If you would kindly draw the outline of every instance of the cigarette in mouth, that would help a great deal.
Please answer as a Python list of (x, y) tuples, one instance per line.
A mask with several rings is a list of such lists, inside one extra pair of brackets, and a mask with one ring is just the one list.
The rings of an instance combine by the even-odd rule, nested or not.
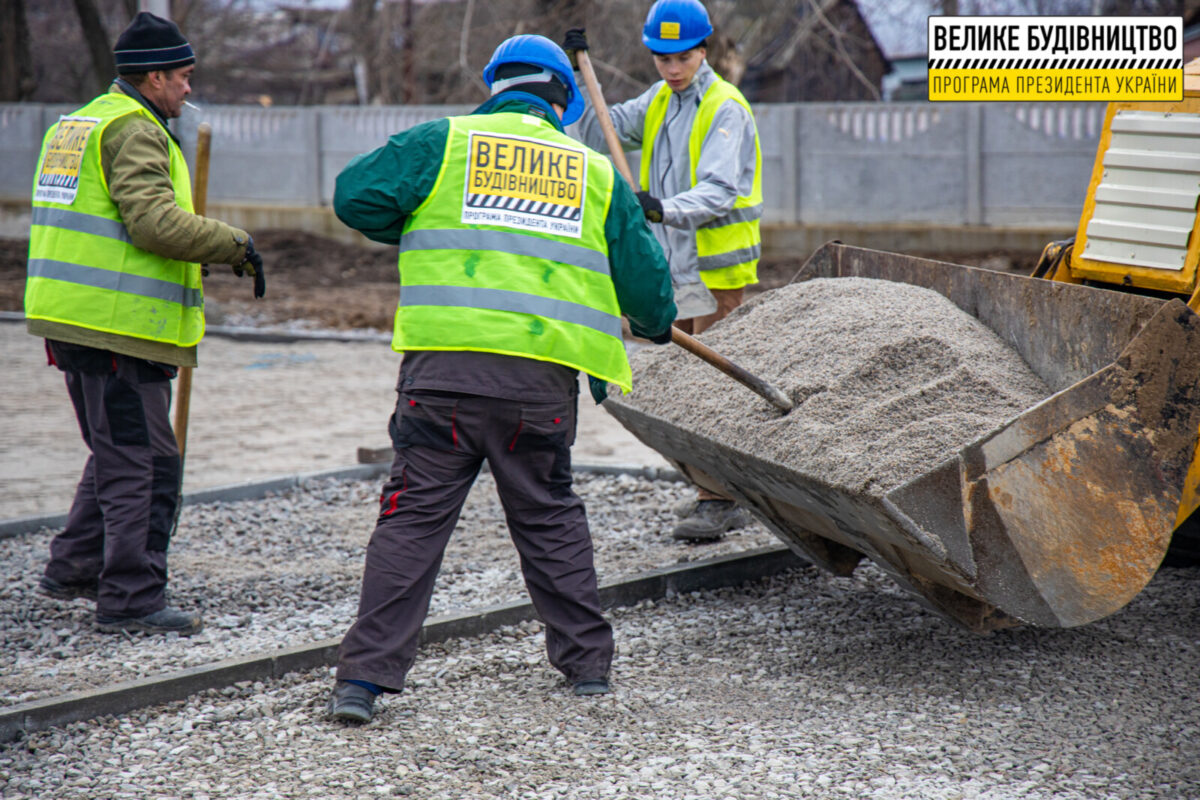
[(185, 100), (184, 105), (196, 111), (200, 111), (200, 108), (194, 104), (190, 102)]

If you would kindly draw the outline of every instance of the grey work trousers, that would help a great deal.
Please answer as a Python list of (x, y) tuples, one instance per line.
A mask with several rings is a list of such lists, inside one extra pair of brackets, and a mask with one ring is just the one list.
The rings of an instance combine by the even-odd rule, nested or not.
[(130, 619), (152, 613), (166, 606), (167, 548), (175, 520), (180, 487), (180, 457), (169, 419), (172, 368), (94, 348), (50, 342), (49, 349), (57, 366), (63, 373), (83, 438), (90, 451), (63, 531), (52, 540), (45, 575), (61, 583), (86, 583), (98, 579), (97, 615)]
[(601, 613), (590, 533), (582, 500), (573, 492), (569, 450), (576, 433), (576, 397), (554, 403), (526, 403), (471, 395), (402, 392), (389, 426), (394, 446), (394, 461), (381, 497), (380, 515), (368, 545), (358, 615), (339, 647), (337, 678), (369, 681), (392, 691), (400, 691), (413, 663), (443, 554), (468, 493), (485, 458), (494, 477), (531, 600), (546, 627), (548, 661), (572, 682), (607, 676), (613, 655), (613, 631)]

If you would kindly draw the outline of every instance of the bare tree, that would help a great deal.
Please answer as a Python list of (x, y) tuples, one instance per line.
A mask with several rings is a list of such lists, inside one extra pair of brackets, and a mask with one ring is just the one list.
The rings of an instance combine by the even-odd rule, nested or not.
[(95, 0), (73, 0), (81, 25), (85, 42), (90, 54), (93, 68), (93, 83), (97, 91), (103, 91), (116, 74), (115, 64), (112, 52), (112, 45), (97, 6)]
[(29, 29), (26, 17), (24, 0), (0, 0), (0, 101), (12, 102), (30, 99), (37, 85), (32, 66)]
[(379, 31), (376, 25), (376, 12), (377, 0), (350, 0), (350, 21), (352, 26), (358, 64), (357, 68), (365, 72), (363, 92), (368, 103), (378, 97), (381, 71), (379, 69)]

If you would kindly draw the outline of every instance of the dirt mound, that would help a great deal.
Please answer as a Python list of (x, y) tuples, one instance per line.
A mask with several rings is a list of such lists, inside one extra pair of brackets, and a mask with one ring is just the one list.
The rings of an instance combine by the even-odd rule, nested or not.
[[(398, 295), (397, 248), (353, 245), (294, 229), (267, 229), (254, 232), (256, 249), (263, 255), (268, 283), (266, 299), (254, 302), (250, 279), (237, 279), (226, 266), (215, 266), (204, 284), (209, 323), (218, 324), (336, 329), (391, 330)], [(0, 310), (21, 311), (29, 240), (0, 239)], [(808, 254), (796, 258), (764, 260), (759, 265), (760, 284), (747, 289), (748, 297), (787, 284), (804, 264)], [(1037, 255), (1004, 253), (980, 255), (970, 259), (951, 257), (939, 260), (1004, 269)]]
[[(263, 255), (267, 280), (267, 297), (257, 303), (252, 296), (252, 281), (247, 278), (238, 279), (226, 266), (214, 265), (204, 283), (208, 319), (211, 324), (290, 326), (332, 329), (363, 329), (391, 330), (398, 295), (397, 254), (395, 248), (357, 246), (296, 230), (255, 230), (255, 247)], [(22, 310), (28, 243), (26, 239), (0, 239), (0, 310), (18, 311)]]

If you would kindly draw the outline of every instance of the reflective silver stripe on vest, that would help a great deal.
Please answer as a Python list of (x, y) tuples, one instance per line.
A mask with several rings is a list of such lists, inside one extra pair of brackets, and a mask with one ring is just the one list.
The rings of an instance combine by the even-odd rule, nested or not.
[(698, 258), (698, 266), (700, 270), (710, 270), (733, 266), (759, 259), (761, 254), (761, 244), (757, 244), (751, 247)]
[(712, 220), (700, 226), (702, 228), (716, 228), (723, 227), (734, 224), (756, 220), (761, 218), (763, 214), (763, 206), (761, 203), (757, 205), (733, 209), (728, 213), (721, 217)]
[(31, 259), (28, 263), (28, 276), (62, 281), (97, 288), (118, 291), (123, 293), (181, 304), (185, 307), (202, 307), (202, 290), (185, 288), (181, 285), (163, 280), (48, 259)]
[(97, 216), (60, 208), (38, 206), (33, 209), (31, 224), (57, 228), (119, 240), (128, 243), (132, 243), (127, 228), (120, 222)]
[(605, 254), (582, 246), (526, 235), (489, 230), (459, 229), (426, 229), (411, 231), (402, 235), (400, 243), (400, 252), (443, 249), (464, 250), (488, 250), (555, 261), (609, 275), (609, 263)]
[(401, 291), (401, 306), (433, 306), (473, 308), (531, 314), (587, 327), (617, 338), (622, 336), (620, 318), (596, 309), (572, 302), (505, 290), (469, 287), (422, 285), (404, 285)]

